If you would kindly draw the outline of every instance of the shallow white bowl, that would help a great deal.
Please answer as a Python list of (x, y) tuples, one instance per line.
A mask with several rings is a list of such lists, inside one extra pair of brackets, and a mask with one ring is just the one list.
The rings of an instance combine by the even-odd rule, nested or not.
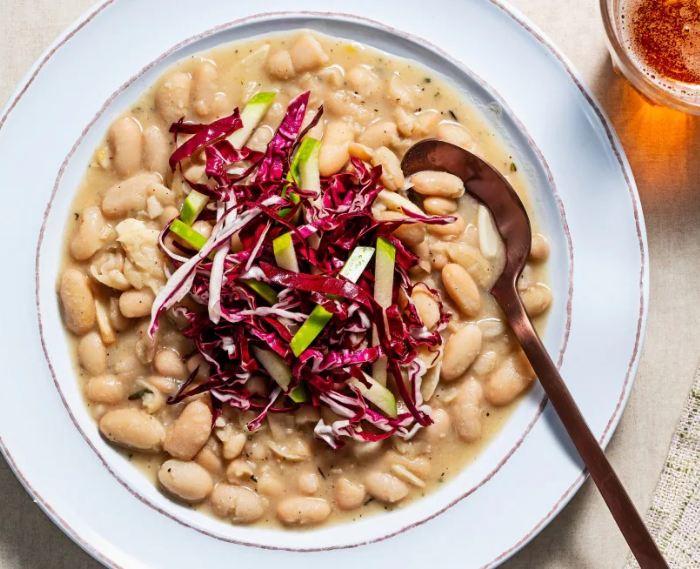
[[(112, 120), (131, 104), (173, 61), (226, 42), (271, 32), (305, 27), (362, 42), (435, 68), (468, 94), (510, 142), (518, 164), (527, 164), (538, 219), (552, 241), (551, 284), (556, 298), (546, 332), (546, 342), (595, 433), (606, 443), (627, 397), (637, 363), (646, 315), (647, 273), (644, 230), (638, 199), (624, 156), (606, 120), (565, 61), (534, 31), (500, 5), (484, 0), (454, 5), (448, 0), (436, 0), (431, 18), (420, 17), (420, 1), (404, 1), (401, 13), (378, 3), (360, 1), (356, 11), (426, 37), (440, 47), (362, 17), (311, 13), (281, 13), (256, 16), (221, 25), (232, 18), (229, 1), (212, 0), (204, 11), (185, 2), (132, 3), (108, 1), (59, 42), (27, 80), (0, 119), (0, 177), (8, 187), (27, 188), (28, 218), (8, 220), (27, 241), (13, 244), (5, 256), (21, 275), (0, 285), (5, 297), (2, 322), (14, 324), (0, 351), (12, 368), (2, 381), (4, 397), (0, 402), (0, 441), (4, 453), (37, 500), (68, 534), (106, 564), (117, 566), (202, 566), (235, 556), (237, 562), (283, 562), (288, 566), (357, 567), (357, 563), (406, 558), (410, 567), (459, 558), (471, 566), (495, 564), (521, 546), (559, 510), (581, 482), (581, 465), (557, 422), (537, 385), (494, 441), (457, 479), (409, 507), (348, 524), (299, 533), (233, 526), (202, 515), (167, 499), (100, 437), (82, 402), (68, 355), (55, 292), (64, 221), (91, 154)], [(35, 278), (30, 269), (34, 237), (40, 232), (36, 269), (36, 295), (41, 333), (27, 311)], [(32, 419), (27, 421), (27, 404), (17, 405), (28, 387), (15, 381), (19, 371), (31, 383)], [(42, 138), (41, 161), (32, 164), (29, 172), (15, 167), (37, 150), (36, 132)], [(264, 0), (251, 7), (238, 3), (235, 16), (268, 8)], [(324, 550), (311, 557), (259, 549)], [(301, 0), (295, 8), (320, 8), (320, 0)], [(444, 48), (465, 63), (466, 68), (440, 49)], [(498, 38), (498, 49), (482, 49)], [(335, 550), (369, 543), (360, 549)]]

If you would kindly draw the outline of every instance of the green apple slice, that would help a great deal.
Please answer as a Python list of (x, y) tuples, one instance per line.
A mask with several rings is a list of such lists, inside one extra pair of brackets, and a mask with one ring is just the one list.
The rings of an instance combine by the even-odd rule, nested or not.
[(298, 163), (296, 172), (293, 171), (296, 178), (301, 188), (307, 190), (316, 192), (319, 196), (321, 189), (320, 183), (319, 160), (319, 155), (321, 144), (319, 140), (307, 137), (302, 143), (297, 154), (298, 158)]
[(291, 233), (284, 233), (273, 240), (273, 250), (276, 262), (279, 267), (283, 269), (297, 273), (300, 271)]
[(184, 224), (191, 226), (207, 205), (209, 198), (203, 194), (195, 190), (192, 190), (185, 200), (182, 207), (180, 218)]
[(371, 247), (356, 247), (351, 254), (343, 268), (340, 272), (340, 275), (353, 282), (356, 283), (374, 255), (375, 248)]
[(290, 342), (290, 347), (295, 356), (298, 356), (306, 350), (320, 333), (326, 325), (332, 318), (333, 314), (321, 306), (317, 305), (304, 323), (299, 329)]
[(363, 397), (382, 411), (392, 418), (397, 418), (397, 407), (395, 397), (391, 391), (367, 374), (363, 373), (365, 379), (369, 384), (369, 388), (361, 381), (353, 377), (349, 383), (358, 388)]
[(170, 226), (170, 231), (196, 250), (202, 249), (205, 245), (208, 239), (203, 235), (192, 228), (181, 220), (179, 219), (174, 219)]
[[(295, 183), (303, 189), (312, 190), (320, 195), (319, 154), (321, 143), (318, 139), (307, 137), (302, 142), (294, 157), (287, 176), (287, 180)], [(296, 204), (300, 201), (299, 197), (295, 194), (291, 194), (291, 201)], [(280, 216), (284, 218), (289, 214), (290, 209), (284, 209), (280, 211)], [(286, 189), (282, 193), (283, 198), (286, 194)]]
[(241, 113), (241, 118), (243, 125), (240, 129), (234, 132), (228, 139), (231, 144), (237, 149), (241, 149), (245, 144), (266, 113), (276, 97), (276, 93), (272, 92), (263, 92), (255, 95), (251, 98)]
[[(375, 276), (374, 295), (375, 299), (380, 306), (385, 309), (392, 305), (392, 301), (396, 250), (394, 246), (382, 237), (377, 240), (377, 249), (375, 263)], [(381, 356), (373, 363), (372, 370), (372, 377), (380, 384), (385, 386), (387, 381), (387, 356)], [(380, 343), (376, 325), (373, 328), (373, 335), (372, 342), (374, 347)]]
[(293, 159), (289, 174), (291, 177), (290, 181), (294, 181), (304, 189), (314, 190), (315, 189), (320, 189), (320, 176), (318, 168), (318, 160), (321, 143), (319, 140), (310, 137), (306, 137), (300, 145)]
[(265, 283), (251, 279), (240, 279), (240, 281), (271, 305), (278, 303), (278, 296), (276, 291), (272, 287)]
[(271, 351), (261, 349), (257, 347), (252, 347), (252, 350), (257, 360), (279, 386), (285, 391), (288, 387), (292, 378), (292, 373), (290, 368), (285, 362), (283, 358), (276, 353)]
[(296, 403), (303, 403), (309, 401), (308, 393), (306, 389), (303, 384), (299, 384), (290, 392), (288, 396)]
[(396, 252), (396, 248), (388, 241), (383, 238), (378, 238), (376, 251), (375, 268), (374, 298), (381, 307), (385, 309), (391, 306), (392, 300)]
[[(299, 329), (290, 342), (290, 346), (295, 356), (297, 357), (307, 349), (334, 315), (318, 304), (304, 323)], [(369, 263), (374, 253), (375, 249), (371, 247), (356, 247), (351, 254), (342, 270), (340, 271), (340, 275), (353, 282), (357, 282), (365, 268)]]

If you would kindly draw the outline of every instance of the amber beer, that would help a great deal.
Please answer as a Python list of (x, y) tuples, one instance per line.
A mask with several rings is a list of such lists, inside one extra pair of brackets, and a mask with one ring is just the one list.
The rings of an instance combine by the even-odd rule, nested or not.
[(620, 21), (622, 34), (628, 52), (648, 78), (669, 90), (685, 95), (693, 93), (700, 84), (700, 0), (621, 0), (620, 5)]

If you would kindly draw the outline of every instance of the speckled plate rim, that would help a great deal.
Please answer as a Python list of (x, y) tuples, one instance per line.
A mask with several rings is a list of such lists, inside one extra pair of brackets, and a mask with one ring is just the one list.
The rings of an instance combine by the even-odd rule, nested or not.
[[(582, 93), (588, 100), (608, 134), (609, 140), (627, 181), (635, 210), (642, 258), (646, 259), (646, 244), (644, 236), (643, 223), (636, 193), (626, 161), (617, 141), (605, 118), (577, 76), (572, 72), (564, 59), (542, 38), (538, 38), (565, 66)], [(608, 423), (602, 437), (603, 443), (607, 441), (619, 418), (619, 411), (624, 404), (629, 393), (629, 389), (638, 361), (638, 356), (646, 318), (647, 274), (648, 269), (644, 262), (640, 278), (641, 291), (640, 308), (640, 317), (637, 329), (637, 340), (628, 372), (623, 385), (623, 391), (613, 414)], [(43, 65), (61, 45), (78, 31), (103, 9), (113, 2), (109, 0), (89, 15), (72, 30), (64, 35), (47, 53), (43, 60), (29, 75), (25, 82), (24, 86), (20, 88), (0, 120), (0, 128), (22, 95)], [(2, 450), (24, 484), (50, 516), (70, 535), (68, 526), (51, 507), (48, 503), (43, 502), (40, 497), (31, 487), (29, 481), (23, 478), (16, 468), (7, 448), (3, 445)], [(583, 477), (579, 477), (549, 513), (516, 547), (520, 546), (536, 532), (559, 509), (563, 506), (566, 500), (581, 483)], [(103, 561), (108, 561), (82, 541), (83, 546)], [(503, 553), (500, 558), (512, 553), (512, 549)], [(80, 538), (74, 534), (70, 536), (80, 543)], [(497, 5), (508, 14), (508, 8)], [(537, 34), (532, 28), (527, 28), (532, 34)], [(527, 23), (519, 20), (520, 24), (527, 27)]]

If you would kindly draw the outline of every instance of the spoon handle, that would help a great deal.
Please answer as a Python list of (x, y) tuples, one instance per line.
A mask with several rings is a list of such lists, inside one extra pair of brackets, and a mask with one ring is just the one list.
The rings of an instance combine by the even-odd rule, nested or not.
[(498, 290), (494, 289), (493, 293), (506, 315), (514, 333), (522, 347), (549, 399), (574, 444), (634, 555), (642, 569), (652, 569), (668, 567), (648, 530), (627, 493), (586, 422), (572, 396), (542, 343), (514, 287), (509, 290)]

